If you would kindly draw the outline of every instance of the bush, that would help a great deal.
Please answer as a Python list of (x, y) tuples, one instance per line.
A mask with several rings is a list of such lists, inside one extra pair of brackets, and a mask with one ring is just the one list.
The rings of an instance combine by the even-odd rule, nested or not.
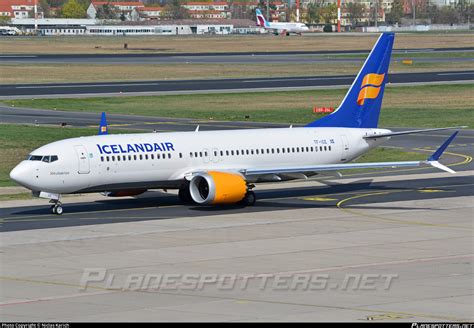
[(331, 24), (326, 24), (323, 29), (324, 32), (333, 32), (333, 29)]

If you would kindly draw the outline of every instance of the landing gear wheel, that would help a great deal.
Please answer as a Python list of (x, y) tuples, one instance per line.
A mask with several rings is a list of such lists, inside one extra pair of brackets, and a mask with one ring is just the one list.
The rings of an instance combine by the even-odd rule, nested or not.
[(63, 213), (63, 209), (61, 205), (56, 205), (54, 208), (55, 214), (60, 215)]
[(247, 206), (251, 206), (255, 205), (256, 200), (256, 196), (254, 192), (252, 191), (248, 191), (245, 196), (243, 200), (242, 201), (243, 205)]
[(56, 205), (51, 205), (50, 210), (52, 214), (57, 214), (56, 211)]

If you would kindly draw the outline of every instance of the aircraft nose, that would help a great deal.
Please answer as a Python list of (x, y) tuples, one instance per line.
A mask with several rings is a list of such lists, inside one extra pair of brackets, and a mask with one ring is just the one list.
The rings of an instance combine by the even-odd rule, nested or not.
[(28, 169), (24, 163), (19, 163), (10, 173), (10, 179), (21, 185), (25, 186), (27, 185), (27, 181), (32, 179), (30, 178), (28, 174)]

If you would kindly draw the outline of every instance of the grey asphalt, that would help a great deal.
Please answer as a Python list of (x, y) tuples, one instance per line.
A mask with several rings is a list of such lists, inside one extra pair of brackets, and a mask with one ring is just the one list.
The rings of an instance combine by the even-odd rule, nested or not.
[[(5, 218), (0, 230), (7, 231), (23, 230), (89, 224), (100, 224), (127, 221), (129, 217), (139, 221), (141, 218), (168, 219), (184, 216), (189, 217), (228, 213), (239, 214), (265, 211), (270, 212), (281, 209), (314, 206), (311, 202), (301, 201), (301, 197), (320, 196), (329, 197), (334, 194), (342, 193), (346, 195), (363, 192), (378, 192), (403, 186), (412, 190), (423, 188), (457, 185), (451, 188), (450, 197), (472, 195), (472, 188), (460, 182), (468, 182), (472, 184), (472, 177), (464, 177), (460, 178), (448, 176), (442, 179), (424, 180), (414, 180), (406, 184), (402, 181), (374, 184), (370, 184), (370, 178), (406, 174), (414, 174), (440, 172), (432, 167), (412, 170), (397, 169), (362, 172), (344, 175), (343, 178), (358, 177), (364, 182), (347, 184), (343, 182), (324, 188), (305, 187), (257, 192), (257, 196), (260, 200), (258, 206), (246, 208), (235, 207), (214, 209), (180, 205), (176, 196), (158, 192), (150, 192), (136, 199), (109, 199), (96, 202), (80, 204), (65, 204), (66, 219), (51, 219), (48, 205), (0, 209), (0, 216)], [(253, 128), (286, 127), (287, 124), (244, 122), (220, 122), (186, 119), (177, 119), (119, 115), (108, 115), (109, 129), (136, 129), (150, 132), (179, 131), (193, 131), (198, 124), (202, 130)], [(0, 107), (1, 123), (20, 123), (44, 125), (59, 125), (64, 122), (73, 127), (97, 127), (100, 115), (96, 113), (82, 112), (65, 112), (50, 110)], [(453, 131), (440, 131), (423, 134), (400, 136), (391, 139), (385, 146), (425, 153), (429, 156)], [(473, 170), (472, 156), (474, 155), (474, 130), (463, 129), (450, 147), (443, 163), (454, 165), (453, 169), (460, 171)], [(381, 202), (407, 200), (413, 200), (415, 196), (408, 193), (380, 195), (374, 198), (370, 202)], [(415, 193), (418, 198), (429, 199), (447, 195), (434, 193)], [(335, 206), (334, 200), (327, 203), (319, 202), (317, 206)], [(43, 220), (23, 220), (25, 216), (32, 218), (46, 218)], [(93, 211), (95, 219), (87, 219)], [(393, 128), (396, 132), (407, 128)], [(120, 210), (120, 214), (115, 217), (115, 210)]]
[[(30, 97), (39, 97), (78, 96), (92, 96), (146, 94), (213, 92), (232, 92), (237, 90), (242, 91), (303, 89), (314, 88), (340, 87), (350, 85), (356, 76), (350, 75), (340, 75), (338, 76), (315, 76), (293, 77), (257, 78), (223, 79), (189, 80), (177, 80), (110, 82), (82, 83), (59, 83), (37, 84), (0, 84), (0, 99), (10, 99)], [(387, 83), (395, 84), (415, 84), (438, 83), (469, 82), (474, 81), (474, 71), (462, 71), (425, 72), (411, 73), (394, 73), (389, 75)]]
[[(132, 54), (0, 54), (0, 60), (4, 63), (83, 63), (98, 64), (102, 63), (115, 64), (161, 64), (184, 63), (226, 63), (230, 64), (241, 63), (307, 63), (332, 61), (339, 62), (351, 61), (359, 62), (365, 60), (354, 58), (332, 58), (332, 56), (343, 55), (365, 55), (370, 52), (366, 50), (342, 50), (338, 51), (291, 51), (269, 52), (237, 52), (215, 53), (154, 53)], [(445, 48), (415, 49), (395, 49), (392, 53), (401, 55), (420, 54), (427, 54), (427, 57), (418, 56), (414, 59), (418, 61), (472, 61), (474, 58), (445, 58), (447, 57), (436, 58), (430, 57), (429, 54), (444, 53), (474, 53), (474, 47), (468, 47), (464, 48)]]

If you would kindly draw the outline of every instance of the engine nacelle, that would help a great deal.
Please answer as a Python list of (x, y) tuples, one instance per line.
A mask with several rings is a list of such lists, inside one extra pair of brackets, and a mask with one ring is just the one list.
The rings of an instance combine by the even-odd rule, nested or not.
[(147, 191), (147, 189), (127, 189), (129, 190), (110, 191), (105, 191), (100, 193), (103, 195), (109, 197), (118, 197), (135, 196), (143, 193)]
[(190, 182), (189, 188), (192, 199), (199, 204), (233, 204), (242, 200), (245, 196), (247, 192), (247, 187), (245, 179), (241, 175), (237, 174), (213, 171), (202, 173), (200, 173), (194, 176)]

